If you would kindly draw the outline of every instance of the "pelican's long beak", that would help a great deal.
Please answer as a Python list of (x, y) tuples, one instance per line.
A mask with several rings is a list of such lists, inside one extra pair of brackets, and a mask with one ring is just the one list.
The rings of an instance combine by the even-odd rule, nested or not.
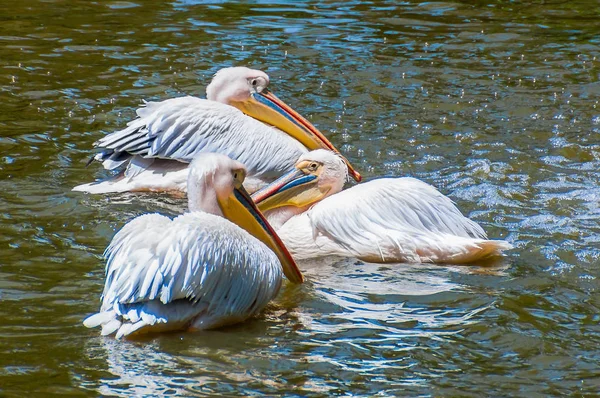
[(294, 170), (284, 175), (267, 186), (254, 193), (252, 197), (262, 212), (284, 206), (304, 207), (309, 206), (319, 201), (325, 197), (329, 190), (324, 190), (320, 189), (317, 182), (318, 177), (311, 174), (306, 174), (299, 170)]
[[(310, 150), (321, 149), (328, 149), (340, 154), (337, 149), (316, 127), (269, 91), (265, 89), (260, 93), (256, 92), (252, 94), (248, 100), (230, 102), (231, 105), (236, 107), (246, 114), (258, 120), (262, 121), (278, 128), (297, 140)], [(341, 156), (348, 168), (350, 174), (358, 183), (362, 178), (345, 157)]]
[(241, 186), (234, 189), (233, 194), (226, 203), (220, 201), (220, 206), (224, 216), (241, 227), (268, 246), (275, 253), (279, 259), (286, 277), (293, 283), (299, 284), (304, 282), (304, 278), (293, 258), (279, 237), (256, 206), (245, 189)]

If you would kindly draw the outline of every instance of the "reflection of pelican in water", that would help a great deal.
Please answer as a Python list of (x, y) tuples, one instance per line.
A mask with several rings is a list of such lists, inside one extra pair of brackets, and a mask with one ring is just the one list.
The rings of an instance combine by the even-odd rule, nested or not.
[[(77, 186), (72, 190), (93, 193), (136, 191), (186, 191), (187, 165), (200, 152), (222, 153), (245, 164), (249, 174), (244, 186), (249, 190), (253, 191), (291, 169), (299, 156), (311, 149), (326, 148), (337, 151), (327, 138), (309, 122), (267, 90), (270, 78), (263, 72), (242, 67), (220, 69), (207, 88), (207, 100), (189, 96), (165, 100), (161, 102), (147, 102), (144, 107), (137, 110), (138, 118), (130, 122), (125, 129), (109, 134), (98, 141), (95, 146), (104, 150), (94, 157), (109, 170), (125, 169), (119, 175), (110, 180)], [(350, 173), (358, 182), (361, 176), (348, 164)]]
[[(456, 297), (470, 295), (468, 286), (453, 281), (453, 275), (475, 269), (462, 267), (454, 269), (426, 264), (385, 264), (365, 263), (351, 259), (329, 258), (324, 262), (319, 259), (301, 264), (305, 275), (314, 289), (316, 296), (328, 304), (329, 311), (314, 312), (309, 309), (293, 312), (307, 330), (313, 333), (332, 333), (331, 337), (337, 336), (343, 340), (346, 331), (358, 329), (368, 329), (374, 332), (368, 334), (373, 340), (416, 336), (431, 337), (457, 334), (465, 326), (479, 321), (478, 314), (487, 309), (491, 303), (474, 307), (464, 307), (456, 304)], [(313, 304), (312, 307), (323, 308), (323, 304)], [(498, 272), (502, 274), (502, 269), (497, 268)]]
[(462, 215), (453, 202), (430, 185), (413, 178), (382, 178), (363, 183), (342, 191), (347, 175), (346, 167), (341, 158), (332, 152), (320, 149), (302, 155), (296, 164), (296, 169), (254, 194), (253, 198), (276, 229), (293, 256), (297, 260), (332, 255), (355, 257), (366, 261), (379, 262), (467, 263), (500, 255), (501, 251), (512, 247), (508, 242), (497, 240), (488, 240), (486, 234), (478, 224)]
[[(193, 370), (183, 362), (181, 357), (166, 352), (155, 342), (144, 342), (144, 344), (134, 344), (112, 339), (92, 339), (88, 345), (88, 351), (93, 351), (89, 354), (96, 360), (100, 357), (106, 357), (107, 371), (112, 375), (99, 380), (98, 392), (103, 396), (136, 397), (189, 396), (188, 383), (177, 382), (173, 376), (179, 374), (183, 377)], [(101, 347), (92, 346), (97, 342)]]
[(116, 333), (117, 338), (134, 334), (171, 330), (212, 328), (242, 321), (261, 310), (278, 293), (282, 279), (281, 270), (293, 283), (301, 283), (303, 278), (295, 263), (277, 236), (257, 209), (242, 186), (246, 171), (242, 164), (219, 154), (202, 154), (191, 163), (188, 184), (188, 196), (190, 212), (173, 219), (157, 214), (147, 214), (130, 221), (115, 236), (106, 251), (107, 260), (105, 288), (100, 312), (86, 319), (84, 323), (89, 327), (102, 326), (102, 335)]
[[(136, 397), (151, 397), (230, 396), (234, 388), (237, 396), (255, 395), (257, 383), (272, 386), (281, 391), (289, 387), (284, 380), (279, 381), (270, 379), (267, 374), (273, 367), (269, 365), (274, 357), (286, 356), (276, 348), (282, 346), (281, 340), (275, 341), (273, 336), (265, 335), (265, 329), (249, 330), (245, 327), (241, 328), (233, 327), (232, 330), (201, 331), (191, 336), (180, 333), (167, 334), (147, 340), (137, 342), (102, 338), (88, 340), (86, 350), (93, 363), (104, 363), (93, 370), (95, 374), (100, 373), (101, 377), (97, 382), (97, 392), (103, 396)], [(254, 362), (267, 364), (267, 368), (248, 366)]]

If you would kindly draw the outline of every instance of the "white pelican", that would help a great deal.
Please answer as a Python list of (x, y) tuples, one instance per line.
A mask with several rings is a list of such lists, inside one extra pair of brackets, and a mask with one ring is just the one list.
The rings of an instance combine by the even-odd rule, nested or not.
[(509, 243), (501, 240), (488, 240), (484, 231), (477, 223), (463, 216), (451, 200), (429, 185), (414, 178), (379, 178), (341, 191), (347, 177), (346, 168), (341, 158), (332, 152), (324, 150), (316, 150), (301, 156), (296, 165), (296, 169), (254, 194), (253, 198), (272, 224), (296, 260), (330, 255), (355, 257), (370, 262), (401, 262), (466, 263), (497, 255), (503, 250), (512, 248)]
[[(170, 99), (160, 102), (145, 102), (144, 107), (137, 109), (138, 118), (128, 123), (125, 129), (108, 134), (93, 145), (104, 150), (92, 158), (102, 162), (104, 167), (109, 170), (123, 169), (116, 177), (105, 181), (79, 185), (72, 190), (93, 193), (136, 191), (185, 191), (187, 179), (187, 165), (199, 152), (211, 152), (222, 153), (245, 164), (248, 170), (248, 178), (244, 186), (252, 192), (291, 169), (299, 156), (311, 149), (326, 148), (338, 152), (328, 139), (308, 121), (268, 91), (269, 77), (264, 72), (243, 67), (233, 67), (219, 70), (207, 88), (207, 100), (191, 96)], [(349, 173), (359, 182), (360, 176), (348, 162)]]
[(247, 169), (240, 163), (220, 154), (201, 154), (191, 163), (188, 182), (188, 198), (190, 212), (172, 219), (158, 214), (142, 215), (127, 223), (115, 236), (106, 250), (106, 279), (100, 312), (87, 318), (83, 323), (88, 327), (102, 326), (102, 335), (116, 334), (117, 338), (134, 334), (172, 330), (213, 328), (242, 321), (261, 310), (279, 292), (283, 272), (292, 283), (303, 283), (303, 277), (289, 253), (242, 186)]

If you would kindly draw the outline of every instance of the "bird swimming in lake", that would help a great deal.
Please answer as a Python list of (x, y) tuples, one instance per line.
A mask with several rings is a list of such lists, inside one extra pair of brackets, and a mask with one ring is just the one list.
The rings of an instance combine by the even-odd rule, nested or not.
[(244, 165), (223, 155), (206, 153), (200, 155), (191, 162), (188, 180), (189, 212), (173, 219), (157, 214), (142, 215), (127, 223), (114, 237), (106, 250), (106, 278), (100, 312), (87, 318), (83, 324), (88, 327), (102, 326), (102, 335), (116, 334), (117, 338), (144, 333), (191, 329), (208, 329), (240, 322), (261, 311), (278, 292), (282, 282), (282, 271), (292, 283), (303, 283), (303, 275), (281, 241), (254, 204), (242, 185), (247, 171)]
[(464, 216), (450, 199), (443, 195), (432, 186), (414, 178), (378, 178), (341, 191), (347, 178), (347, 170), (342, 159), (333, 152), (325, 150), (315, 150), (301, 156), (296, 164), (296, 169), (254, 194), (253, 198), (275, 229), (294, 258), (298, 260), (326, 256), (349, 256), (370, 262), (467, 263), (494, 256), (512, 247), (508, 242), (500, 240), (489, 240), (480, 225)]
[[(200, 152), (222, 153), (245, 164), (248, 171), (245, 187), (252, 192), (290, 170), (300, 155), (314, 149), (325, 148), (338, 152), (328, 139), (308, 121), (268, 90), (269, 78), (265, 72), (242, 67), (220, 69), (207, 87), (207, 99), (188, 96), (156, 102), (147, 102), (136, 111), (138, 118), (129, 122), (125, 129), (108, 134), (95, 143), (95, 147), (103, 149), (92, 159), (102, 162), (105, 169), (122, 171), (111, 179), (77, 186), (72, 190), (93, 193), (123, 192), (130, 191), (166, 191), (185, 192), (187, 184), (188, 163)], [(362, 178), (347, 161), (349, 172), (358, 182)]]

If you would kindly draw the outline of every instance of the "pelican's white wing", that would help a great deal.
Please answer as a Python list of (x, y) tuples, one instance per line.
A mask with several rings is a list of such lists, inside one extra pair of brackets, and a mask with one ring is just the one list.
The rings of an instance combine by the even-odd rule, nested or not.
[(170, 159), (188, 163), (200, 152), (212, 152), (224, 154), (245, 164), (250, 174), (267, 181), (276, 178), (284, 172), (292, 169), (295, 162), (306, 150), (301, 144), (284, 133), (245, 115), (237, 109), (229, 105), (189, 96), (157, 102), (147, 102), (144, 107), (137, 109), (138, 118), (128, 123), (128, 128), (109, 134), (98, 141), (95, 145), (106, 150), (95, 157), (108, 169), (114, 169), (129, 161), (135, 156), (137, 165), (129, 162), (125, 177), (132, 177), (149, 166), (154, 158)]
[(106, 277), (101, 312), (86, 319), (85, 326), (92, 327), (102, 325), (104, 334), (110, 334), (116, 331), (118, 337), (139, 331), (181, 329), (187, 327), (206, 329), (243, 320), (262, 309), (278, 292), (282, 277), (280, 264), (274, 253), (254, 237), (225, 219), (205, 213), (189, 213), (172, 219), (156, 214), (143, 215), (133, 220), (122, 228), (115, 236), (105, 252), (107, 258)]
[[(412, 178), (382, 178), (358, 185), (326, 198), (301, 215), (292, 218), (277, 232), (296, 258), (306, 258), (318, 255), (351, 255), (368, 261), (453, 262), (475, 261), (474, 249), (478, 252), (479, 258), (487, 256), (495, 250), (511, 247), (506, 242), (488, 241), (485, 233), (479, 225), (463, 216), (451, 200), (426, 183)], [(499, 248), (495, 242), (501, 242)]]

